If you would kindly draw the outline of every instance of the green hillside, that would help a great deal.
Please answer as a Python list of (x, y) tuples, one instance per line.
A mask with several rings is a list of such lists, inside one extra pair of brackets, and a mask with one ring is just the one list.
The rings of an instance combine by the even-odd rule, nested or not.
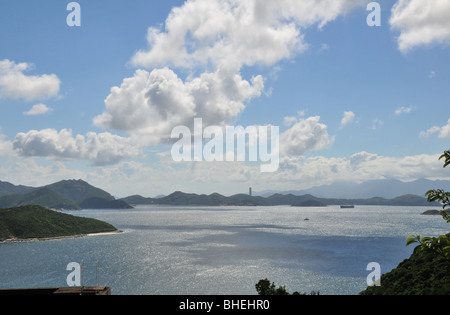
[(45, 186), (55, 192), (56, 192), (65, 198), (72, 200), (76, 202), (80, 202), (86, 199), (95, 197), (100, 198), (107, 200), (114, 200), (115, 198), (107, 192), (99, 188), (93, 186), (82, 180), (66, 180)]
[(40, 206), (24, 206), (4, 209), (0, 209), (0, 241), (13, 238), (21, 239), (40, 238), (47, 238), (82, 235), (94, 233), (113, 232), (118, 230), (115, 227), (105, 222), (94, 219), (78, 217), (50, 210)]
[(6, 182), (0, 181), (0, 197), (7, 195), (23, 193), (28, 192), (34, 189), (35, 188), (20, 185), (18, 186), (12, 184), (8, 182)]
[(37, 205), (54, 209), (78, 210), (82, 209), (73, 201), (63, 197), (57, 193), (53, 191), (48, 188), (44, 187), (45, 188), (40, 188), (24, 194), (17, 194), (0, 197), (0, 208), (4, 208), (27, 205)]
[(24, 186), (16, 186), (6, 183), (1, 183), (0, 188), (4, 186), (4, 191), (20, 191), (17, 193), (0, 196), (0, 208), (8, 208), (26, 205), (38, 205), (52, 209), (63, 210), (98, 209), (128, 209), (132, 207), (122, 200), (117, 200), (107, 192), (99, 188), (93, 186), (81, 180), (66, 180), (42, 187), (25, 189)]
[(120, 199), (131, 205), (145, 205), (154, 204), (155, 199), (151, 198), (146, 198), (139, 195), (134, 195), (124, 198)]
[(178, 191), (162, 198), (146, 198), (139, 196), (132, 196), (120, 199), (133, 204), (177, 205), (184, 206), (272, 206), (282, 205), (305, 206), (315, 206), (340, 205), (352, 204), (359, 205), (408, 206), (428, 206), (439, 205), (436, 203), (429, 203), (426, 198), (414, 195), (406, 195), (391, 199), (387, 199), (376, 197), (368, 199), (347, 199), (319, 198), (308, 194), (299, 196), (290, 194), (284, 195), (278, 193), (268, 197), (252, 196), (245, 194), (239, 194), (227, 197), (216, 193), (210, 195), (186, 193)]
[(438, 255), (433, 254), (431, 251), (415, 251), (412, 255), (401, 263), (393, 270), (381, 276), (381, 286), (377, 287), (369, 287), (360, 293), (360, 295), (450, 295), (450, 265), (449, 261)]
[(107, 200), (102, 198), (96, 197), (91, 197), (79, 203), (80, 207), (84, 209), (129, 209), (134, 208), (122, 200)]

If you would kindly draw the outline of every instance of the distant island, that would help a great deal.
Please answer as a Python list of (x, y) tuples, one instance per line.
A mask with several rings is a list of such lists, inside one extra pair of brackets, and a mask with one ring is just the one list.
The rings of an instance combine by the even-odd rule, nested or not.
[(247, 194), (239, 194), (227, 197), (216, 193), (209, 195), (205, 195), (191, 194), (178, 191), (164, 197), (158, 198), (147, 198), (137, 195), (132, 196), (120, 199), (132, 205), (162, 205), (195, 206), (272, 206), (285, 205), (299, 207), (321, 207), (335, 205), (372, 205), (395, 206), (428, 206), (439, 205), (436, 203), (429, 203), (426, 198), (415, 195), (406, 195), (397, 197), (392, 199), (388, 199), (377, 197), (366, 199), (347, 199), (325, 198), (319, 198), (309, 194), (299, 196), (291, 194), (274, 194), (268, 197), (256, 196), (251, 196)]
[(56, 210), (105, 209), (131, 209), (138, 205), (161, 205), (184, 206), (274, 206), (285, 205), (299, 207), (322, 207), (336, 205), (372, 205), (395, 206), (437, 206), (437, 203), (429, 203), (425, 197), (409, 194), (390, 199), (378, 197), (363, 199), (320, 198), (309, 194), (298, 195), (276, 193), (266, 197), (247, 194), (238, 194), (228, 197), (217, 193), (209, 194), (195, 194), (178, 191), (166, 196), (151, 198), (135, 195), (119, 199), (114, 198), (111, 194), (82, 180), (64, 180), (53, 184), (41, 187), (16, 186), (10, 183), (0, 181), (0, 208), (8, 208), (26, 205), (37, 205)]
[(74, 216), (47, 209), (43, 207), (34, 205), (24, 206), (4, 209), (0, 209), (0, 242), (11, 241), (37, 239), (39, 240), (79, 236), (91, 234), (119, 232), (115, 227), (105, 222), (99, 220)]
[(428, 210), (424, 212), (423, 211), (422, 215), (433, 216), (441, 215), (442, 213), (446, 213), (448, 215), (450, 211), (448, 210)]

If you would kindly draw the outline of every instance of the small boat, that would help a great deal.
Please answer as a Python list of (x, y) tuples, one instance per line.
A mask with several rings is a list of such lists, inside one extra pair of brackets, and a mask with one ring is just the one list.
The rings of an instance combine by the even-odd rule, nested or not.
[(353, 205), (341, 205), (340, 208), (343, 209), (352, 209), (356, 207)]

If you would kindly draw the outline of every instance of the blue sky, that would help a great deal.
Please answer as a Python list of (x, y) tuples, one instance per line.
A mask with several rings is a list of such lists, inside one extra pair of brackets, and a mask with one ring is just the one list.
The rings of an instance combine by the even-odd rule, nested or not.
[[(69, 27), (66, 23), (68, 0), (28, 1), (1, 1), (0, 8), (0, 180), (27, 185), (43, 185), (67, 178), (82, 178), (121, 197), (136, 193), (149, 196), (180, 190), (191, 192), (232, 194), (246, 191), (250, 185), (256, 191), (272, 188), (292, 190), (344, 180), (359, 181), (392, 177), (404, 181), (420, 178), (450, 178), (436, 158), (448, 147), (450, 136), (450, 5), (449, 1), (415, 0), (380, 1), (382, 23), (380, 27), (369, 27), (366, 22), (368, 1), (279, 1), (268, 5), (263, 1), (202, 0), (184, 1), (102, 1), (78, 1), (81, 8), (81, 27)], [(245, 163), (174, 163), (170, 156), (170, 146), (163, 140), (174, 126), (193, 121), (194, 116), (203, 117), (205, 123), (213, 125), (231, 124), (244, 126), (273, 124), (280, 127), (282, 146), (279, 172), (261, 175), (256, 166)], [(163, 97), (149, 99), (152, 84), (157, 86)], [(205, 85), (211, 88), (208, 93), (202, 89)]]

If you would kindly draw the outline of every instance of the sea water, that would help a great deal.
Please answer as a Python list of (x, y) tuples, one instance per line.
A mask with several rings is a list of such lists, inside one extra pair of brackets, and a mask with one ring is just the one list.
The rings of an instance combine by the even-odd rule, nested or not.
[(103, 285), (111, 287), (112, 294), (181, 295), (239, 295), (256, 294), (255, 285), (259, 280), (267, 278), (276, 284), (285, 286), (287, 291), (311, 292), (316, 291), (326, 295), (353, 295), (365, 289), (370, 271), (366, 267), (373, 261), (380, 265), (382, 274), (390, 271), (411, 254), (414, 247), (406, 247), (406, 237), (411, 234), (433, 236), (448, 233), (448, 224), (439, 216), (424, 216), (420, 214), (430, 207), (358, 206), (354, 209), (341, 209), (337, 206), (318, 208), (299, 208), (287, 206), (263, 207), (183, 207), (141, 206), (131, 210), (88, 210), (68, 212), (73, 215), (99, 219), (111, 223), (124, 233), (37, 242), (9, 243), (0, 244), (0, 289), (13, 288), (34, 288), (67, 286), (68, 264), (74, 261), (83, 265), (82, 280), (84, 286)]

